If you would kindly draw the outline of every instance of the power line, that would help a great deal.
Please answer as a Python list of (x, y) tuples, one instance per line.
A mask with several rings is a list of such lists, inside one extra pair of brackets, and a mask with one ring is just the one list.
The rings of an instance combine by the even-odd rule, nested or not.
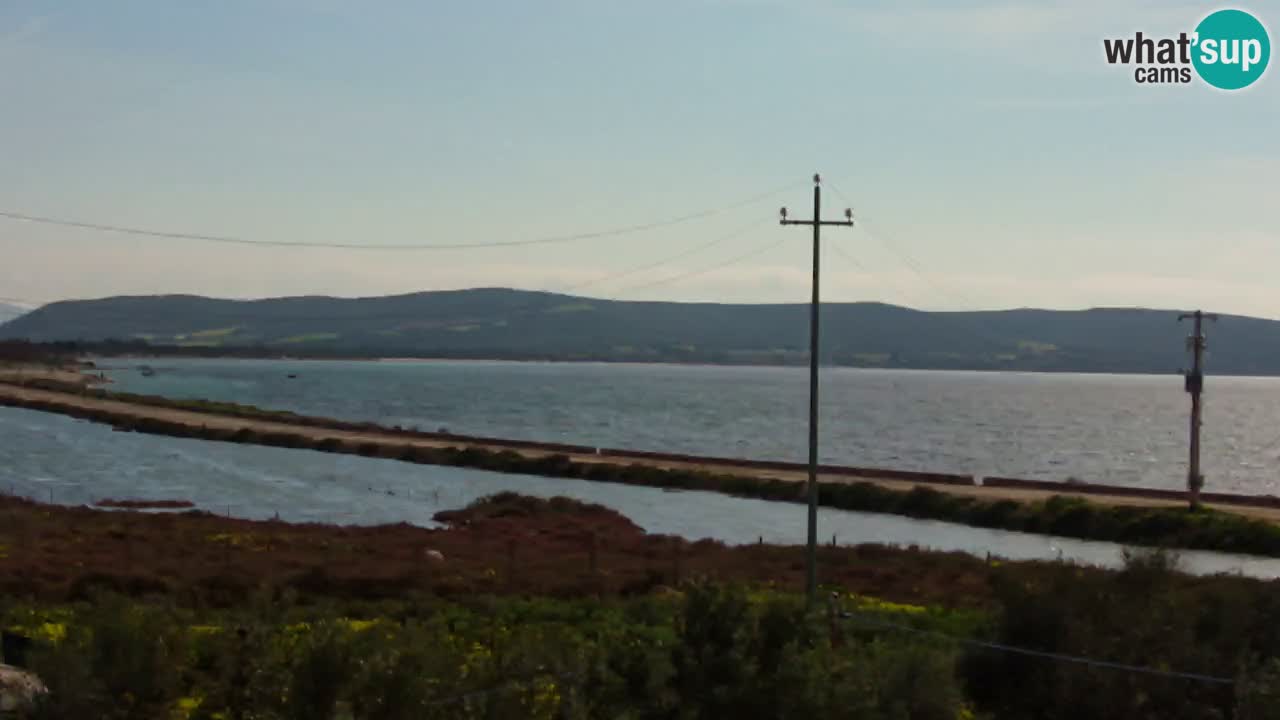
[(758, 219), (727, 234), (716, 237), (707, 242), (660, 260), (618, 272), (609, 274), (569, 286), (559, 291), (563, 293), (573, 292), (582, 288), (618, 279), (656, 268), (693, 255), (722, 243), (740, 236), (762, 224)]
[(944, 285), (932, 277), (914, 257), (904, 248), (897, 244), (892, 242), (878, 232), (874, 232), (868, 227), (868, 223), (864, 220), (859, 228), (864, 234), (878, 242), (894, 255), (916, 275), (940, 294), (954, 301), (973, 306), (975, 310), (979, 304), (961, 293)]
[[(709, 241), (664, 258), (612, 273), (608, 273), (588, 280), (557, 289), (542, 289), (534, 292), (558, 294), (568, 294), (583, 288), (626, 277), (666, 265), (742, 236), (764, 225), (764, 221), (754, 220), (749, 223), (725, 234), (714, 237)], [(623, 286), (622, 290), (637, 289), (660, 284), (711, 271), (723, 266), (749, 257), (770, 248), (756, 250), (712, 267), (687, 273), (638, 286)], [(36, 305), (47, 304), (28, 299), (0, 297), (0, 302), (9, 302)], [(538, 303), (531, 301), (522, 305), (507, 309), (516, 312), (534, 307)]]
[(951, 642), (976, 648), (1083, 665), (1100, 668), (1213, 684), (1233, 685), (1235, 681), (1230, 678), (1187, 672), (1173, 671), (1103, 660), (1082, 656), (1071, 655), (960, 637), (940, 632), (921, 629), (881, 620), (874, 620), (847, 611), (842, 614), (843, 618), (868, 627), (902, 632)]
[[(975, 335), (996, 346), (1010, 345), (1010, 341), (992, 330), (985, 321), (980, 320), (976, 313), (982, 312), (976, 308), (981, 304), (951, 288), (947, 287), (930, 276), (919, 261), (899, 243), (893, 243), (884, 236), (868, 228), (868, 222), (861, 218), (857, 228), (884, 247), (898, 259), (919, 278), (941, 295), (965, 305), (974, 306), (970, 311), (960, 310), (952, 311), (955, 317), (963, 323), (968, 325)], [(843, 200), (849, 200), (833, 183), (832, 188)]]
[[(951, 315), (964, 324), (968, 325), (975, 335), (993, 344), (1002, 345), (1008, 344), (1008, 342), (974, 317), (974, 313), (979, 311), (951, 311)], [(861, 268), (866, 269), (857, 259), (846, 253), (836, 245), (838, 253), (851, 262)], [(908, 295), (904, 287), (885, 278), (898, 293), (904, 296)], [(915, 308), (911, 308), (921, 312), (928, 312)]]
[(893, 281), (891, 277), (884, 275), (879, 275), (856, 257), (838, 245), (833, 245), (835, 252), (843, 259), (859, 270), (870, 275), (877, 277), (878, 281), (889, 285), (890, 289), (896, 292), (903, 297), (905, 302), (919, 302), (916, 292), (908, 290), (905, 286)]
[[(743, 235), (761, 226), (762, 222), (758, 220), (754, 221), (731, 232), (714, 238), (710, 241), (668, 257), (617, 272), (604, 275), (565, 287), (553, 289), (534, 289), (527, 292), (542, 294), (566, 295), (582, 288), (617, 279), (662, 266)], [(530, 299), (525, 302), (505, 309), (509, 313), (518, 313), (541, 307), (541, 299)], [(656, 285), (676, 278), (667, 278), (650, 284)], [(619, 292), (646, 285), (629, 287), (624, 285)]]
[(834, 246), (835, 251), (858, 269), (867, 273), (871, 273), (871, 270), (857, 258), (851, 254), (846, 252), (838, 245)]
[(838, 254), (857, 268), (875, 277), (877, 281), (887, 285), (891, 291), (896, 292), (898, 296), (902, 297), (904, 303), (911, 303), (905, 306), (910, 309), (920, 310), (927, 302), (927, 296), (919, 289), (895, 279), (892, 273), (879, 273), (839, 246), (835, 246)]
[(298, 242), (254, 239), (232, 236), (157, 230), (56, 217), (35, 215), (0, 209), (0, 217), (20, 221), (87, 230), (136, 236), (209, 242), (247, 246), (317, 248), (367, 250), (399, 250), (403, 251), (467, 249), (510, 247), (559, 243), (632, 234), (679, 224), (708, 217), (764, 200), (794, 187), (794, 182), (786, 186), (765, 192), (722, 206), (657, 221), (603, 230), (519, 240), (473, 243), (414, 244), (366, 244), (331, 242)]
[[(915, 274), (941, 294), (968, 305), (975, 306), (981, 305), (961, 293), (945, 286), (930, 276), (925, 270), (922, 264), (900, 243), (894, 243), (877, 231), (873, 232), (868, 225), (875, 226), (875, 222), (869, 222), (864, 218), (859, 216), (858, 229), (883, 246), (896, 257)], [(832, 189), (847, 203), (852, 204), (836, 185), (829, 183)]]
[(628, 292), (645, 289), (713, 272), (762, 254), (783, 244), (787, 240), (772, 241), (766, 245), (757, 247), (745, 253), (735, 256), (724, 261), (708, 267), (689, 271), (673, 276), (646, 283), (620, 288), (614, 292)]

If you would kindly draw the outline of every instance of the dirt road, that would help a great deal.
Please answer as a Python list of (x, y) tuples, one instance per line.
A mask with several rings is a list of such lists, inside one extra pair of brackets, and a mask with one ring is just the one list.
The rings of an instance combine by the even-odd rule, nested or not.
[[(464, 437), (422, 437), (394, 431), (360, 430), (313, 426), (281, 421), (247, 418), (190, 410), (159, 407), (82, 394), (26, 387), (0, 382), (0, 405), (28, 407), (74, 415), (87, 411), (110, 416), (113, 422), (156, 419), (204, 432), (219, 430), (232, 432), (245, 429), (260, 433), (285, 434), (312, 442), (332, 439), (353, 446), (373, 444), (390, 453), (410, 448), (475, 448), (492, 451), (514, 451), (526, 457), (566, 455), (578, 463), (641, 464), (666, 469), (702, 471), (803, 482), (808, 477), (802, 469), (766, 468), (717, 459), (670, 460), (649, 458), (643, 454), (629, 455), (624, 451), (610, 451), (606, 454), (565, 452), (559, 449), (531, 447), (526, 444), (511, 445), (501, 441), (483, 442)], [(893, 490), (909, 490), (918, 485), (925, 485), (939, 491), (991, 500), (1037, 501), (1057, 495), (1079, 496), (1099, 504), (1149, 507), (1180, 506), (1179, 500), (1117, 494), (1099, 495), (1067, 484), (1055, 485), (1050, 489), (998, 487), (886, 477), (879, 477), (833, 472), (820, 474), (823, 483), (870, 482)], [(1280, 523), (1280, 508), (1248, 504), (1248, 497), (1238, 502), (1215, 504), (1216, 508)]]

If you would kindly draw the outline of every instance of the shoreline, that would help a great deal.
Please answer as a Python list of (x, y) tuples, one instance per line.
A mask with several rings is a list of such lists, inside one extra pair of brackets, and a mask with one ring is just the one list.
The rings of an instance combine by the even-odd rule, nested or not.
[[(114, 393), (80, 384), (68, 387), (54, 380), (17, 384), (0, 380), (0, 405), (61, 414), (113, 426), (115, 430), (176, 437), (356, 455), (422, 464), (680, 490), (698, 490), (769, 501), (804, 504), (806, 465), (669, 455), (423, 432), (269, 411), (246, 406)], [(1280, 557), (1280, 497), (1204, 494), (1205, 510), (1191, 512), (1179, 492), (1024, 481), (995, 477), (978, 486), (967, 476), (823, 466), (820, 472), (820, 505), (834, 509), (887, 514), (1019, 532), (1137, 545)]]
[[(723, 363), (674, 361), (538, 359), (521, 359), (482, 357), (447, 357), (355, 356), (345, 357), (206, 355), (172, 354), (133, 354), (101, 355), (89, 353), (85, 356), (95, 360), (112, 361), (192, 360), (339, 363), (412, 364), (446, 364), (455, 363), (517, 365), (578, 365), (644, 367), (672, 367), (718, 369), (757, 369), (807, 371), (807, 364)], [(1148, 379), (1182, 378), (1178, 371), (1149, 372), (1123, 371), (936, 368), (832, 364), (824, 364), (819, 367), (827, 371), (859, 371), (893, 373), (1010, 375), (1022, 376), (1143, 378)], [(1224, 372), (1214, 374), (1218, 379), (1280, 381), (1280, 375), (1261, 375)]]
[[(422, 357), (418, 356), (302, 355), (244, 354), (234, 352), (205, 354), (177, 352), (125, 353), (103, 354), (84, 349), (85, 357), (104, 360), (161, 360), (168, 359), (191, 360), (240, 360), (302, 362), (435, 363), (476, 363), (626, 366), (787, 369), (798, 370), (808, 369), (804, 362), (728, 362), (586, 358), (582, 359), (535, 357), (451, 356)], [(844, 364), (823, 362), (819, 367), (829, 370), (859, 370), (891, 372), (948, 373), (974, 373), (1004, 375), (1146, 377), (1152, 378), (1182, 377), (1177, 370), (1110, 370), (900, 366)], [(1231, 372), (1217, 372), (1215, 377), (1269, 380), (1280, 380), (1280, 373), (1273, 375), (1261, 375)]]
[[(803, 483), (807, 478), (806, 463), (670, 453), (618, 448), (592, 447), (578, 444), (469, 435), (380, 426), (370, 422), (345, 421), (208, 401), (195, 402), (129, 394), (127, 399), (114, 399), (132, 404), (143, 415), (162, 419), (167, 411), (201, 414), (192, 405), (217, 408), (207, 414), (240, 420), (238, 428), (280, 430), (279, 424), (294, 429), (306, 428), (308, 437), (323, 431), (357, 432), (362, 440), (429, 442), (432, 447), (459, 446), (496, 450), (511, 450), (536, 456), (567, 453), (572, 460), (602, 463), (628, 461), (669, 469), (691, 469), (770, 477)], [(989, 499), (1025, 502), (1060, 495), (1119, 505), (1180, 506), (1187, 502), (1185, 490), (1036, 480), (1002, 476), (903, 470), (820, 464), (819, 482), (846, 482), (851, 479), (879, 484), (889, 489), (902, 490), (922, 485), (953, 493)], [(0, 368), (0, 405), (6, 404), (5, 385), (14, 386), (12, 375), (17, 374), (17, 386), (57, 393), (57, 385), (69, 383), (79, 391), (113, 382), (83, 369), (18, 368), (7, 373)], [(1280, 496), (1209, 492), (1201, 493), (1206, 504), (1234, 508), (1274, 509), (1264, 517), (1280, 523)], [(416, 359), (390, 362), (451, 362), (447, 360)], [(236, 408), (251, 410), (252, 414), (234, 412)], [(38, 387), (52, 382), (53, 387)]]
[(91, 363), (80, 366), (64, 366), (58, 367), (23, 364), (6, 365), (0, 362), (0, 383), (12, 383), (23, 384), (31, 382), (48, 381), (84, 388), (108, 385), (114, 382)]
[[(540, 499), (501, 492), (458, 509), (437, 512), (435, 529), (395, 522), (363, 526), (228, 517), (206, 511), (180, 508), (162, 512), (50, 504), (0, 493), (0, 516), (10, 522), (9, 553), (0, 556), (0, 592), (59, 602), (92, 584), (138, 594), (213, 587), (246, 602), (265, 581), (316, 596), (404, 597), (423, 592), (456, 597), (476, 594), (613, 597), (644, 594), (703, 576), (800, 591), (804, 573), (796, 566), (804, 545), (757, 543), (737, 545), (646, 532), (621, 513), (601, 506), (568, 499)], [(949, 603), (963, 607), (979, 606), (993, 597), (987, 583), (992, 563), (972, 554), (872, 544), (833, 547), (823, 544), (819, 549), (824, 585), (910, 602)], [(1051, 567), (1044, 560), (1000, 560), (993, 564), (1007, 569)], [(1116, 571), (1084, 564), (1079, 569), (1091, 577), (1107, 577)], [(491, 511), (504, 507), (520, 510), (509, 514)], [(887, 563), (901, 569), (898, 573), (885, 571)]]
[[(130, 421), (153, 420), (212, 431), (292, 433), (298, 440), (356, 442), (376, 445), (382, 450), (462, 448), (494, 452), (513, 452), (532, 460), (565, 454), (571, 462), (605, 465), (636, 464), (667, 470), (689, 470), (786, 481), (802, 487), (807, 478), (807, 465), (802, 463), (679, 454), (413, 430), (257, 409), (233, 404), (175, 400), (154, 396), (120, 396), (94, 387), (97, 378), (79, 376), (71, 393), (61, 387), (70, 371), (45, 374), (29, 373), (16, 383), (0, 374), (0, 405), (20, 407), (33, 404), (49, 406), (35, 409), (70, 415), (107, 413), (115, 417), (85, 417), (121, 428)], [(820, 464), (819, 481), (824, 484), (868, 482), (890, 490), (909, 491), (920, 485), (944, 492), (992, 500), (1034, 501), (1056, 496), (1077, 496), (1105, 504), (1161, 507), (1185, 505), (1184, 491), (1080, 483), (1076, 484), (992, 476), (983, 477), (980, 484), (973, 475), (844, 466)], [(1263, 510), (1267, 518), (1280, 523), (1280, 499), (1274, 496), (1201, 493), (1208, 503), (1244, 510)]]

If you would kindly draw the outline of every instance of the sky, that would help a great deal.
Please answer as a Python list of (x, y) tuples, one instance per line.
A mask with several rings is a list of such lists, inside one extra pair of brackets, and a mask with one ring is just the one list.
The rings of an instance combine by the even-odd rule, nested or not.
[[(934, 310), (1135, 306), (1206, 310), (1280, 318), (1280, 193), (1280, 67), (1243, 92), (1225, 93), (1202, 84), (1145, 86), (1104, 60), (1102, 39), (1187, 32), (1219, 4), (1170, 0), (946, 0), (846, 2), (835, 0), (476, 0), (465, 2), (305, 0), (0, 0), (0, 211), (102, 224), (269, 241), (371, 245), (496, 243), (578, 234), (699, 216), (647, 230), (547, 244), (439, 250), (260, 247), (118, 234), (0, 219), (0, 301), (36, 302), (124, 294), (185, 293), (241, 298), (313, 294), (359, 296), (469, 287), (518, 287), (624, 299), (729, 302), (799, 302), (809, 299), (811, 232), (777, 225), (778, 207), (810, 217), (813, 173), (822, 173), (826, 217), (854, 208), (857, 227), (824, 229), (822, 296), (825, 301), (875, 300)], [(1280, 0), (1255, 0), (1248, 8), (1277, 32)]]

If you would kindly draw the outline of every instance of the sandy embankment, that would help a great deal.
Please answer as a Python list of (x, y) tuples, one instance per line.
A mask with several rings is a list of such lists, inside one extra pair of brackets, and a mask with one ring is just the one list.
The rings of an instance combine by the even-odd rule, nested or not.
[(86, 387), (110, 383), (106, 376), (89, 368), (79, 368), (72, 366), (56, 367), (28, 364), (10, 364), (0, 363), (0, 382), (12, 382), (21, 383), (36, 380), (47, 380)]
[[(249, 430), (259, 433), (284, 433), (314, 442), (329, 438), (354, 445), (374, 444), (387, 450), (459, 448), (474, 448), (492, 451), (512, 451), (531, 458), (566, 454), (574, 463), (641, 464), (664, 469), (702, 471), (803, 482), (808, 478), (803, 469), (762, 468), (713, 458), (681, 460), (657, 459), (614, 450), (604, 454), (572, 452), (508, 444), (500, 441), (485, 442), (465, 437), (417, 437), (391, 431), (353, 430), (216, 414), (191, 410), (159, 407), (73, 393), (18, 386), (12, 383), (40, 379), (73, 382), (85, 388), (101, 380), (71, 368), (54, 370), (28, 367), (0, 369), (0, 405), (21, 406), (39, 402), (45, 410), (72, 414), (81, 409), (108, 413), (123, 420), (155, 419), (199, 430)], [(820, 473), (819, 480), (825, 483), (869, 482), (893, 490), (906, 491), (921, 485), (943, 492), (989, 500), (1042, 501), (1054, 495), (1077, 496), (1101, 505), (1152, 507), (1183, 507), (1183, 501), (1134, 495), (1092, 493), (1065, 483), (1052, 489), (997, 487), (860, 475), (845, 473)], [(1215, 508), (1280, 523), (1280, 507), (1247, 504), (1243, 502), (1212, 504)]]

